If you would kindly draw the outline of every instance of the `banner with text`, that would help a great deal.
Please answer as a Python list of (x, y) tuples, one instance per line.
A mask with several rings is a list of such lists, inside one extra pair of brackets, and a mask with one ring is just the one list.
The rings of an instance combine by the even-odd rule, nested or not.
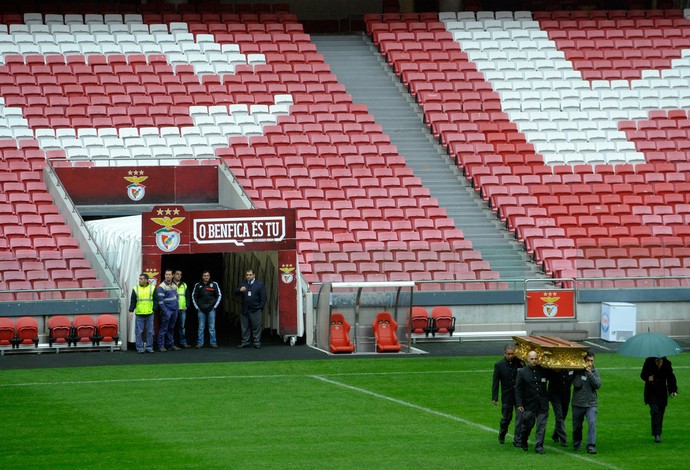
[(291, 209), (263, 210), (215, 210), (186, 212), (183, 206), (155, 206), (152, 211), (142, 214), (142, 248), (146, 251), (157, 251), (161, 253), (189, 254), (194, 253), (244, 251), (250, 250), (263, 251), (296, 250), (295, 212)]
[(142, 262), (144, 270), (159, 282), (162, 258), (166, 254), (190, 254), (253, 251), (277, 251), (279, 283), (278, 292), (278, 314), (279, 326), (278, 333), (282, 335), (299, 335), (297, 304), (298, 286), (297, 278), (299, 273), (297, 264), (295, 214), (294, 209), (263, 210), (224, 210), (186, 211), (182, 205), (160, 205), (142, 214)]

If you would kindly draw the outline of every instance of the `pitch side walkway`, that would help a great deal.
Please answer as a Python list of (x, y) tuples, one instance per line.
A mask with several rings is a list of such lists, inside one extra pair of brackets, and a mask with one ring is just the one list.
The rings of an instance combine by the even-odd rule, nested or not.
[[(263, 349), (237, 349), (234, 344), (221, 344), (218, 349), (203, 348), (198, 350), (194, 348), (173, 352), (138, 355), (135, 351), (63, 352), (59, 354), (51, 353), (26, 353), (0, 356), (0, 370), (42, 368), (79, 367), (111, 365), (164, 364), (231, 362), (294, 360), (345, 360), (353, 358), (388, 357), (404, 358), (423, 357), (472, 356), (501, 356), (505, 341), (451, 341), (417, 342), (413, 347), (424, 352), (420, 354), (330, 355), (302, 344), (292, 347), (277, 339), (265, 341)], [(593, 351), (598, 354), (615, 353), (622, 343), (611, 343), (595, 339), (581, 343), (590, 346)], [(690, 338), (676, 340), (685, 351), (690, 351)]]

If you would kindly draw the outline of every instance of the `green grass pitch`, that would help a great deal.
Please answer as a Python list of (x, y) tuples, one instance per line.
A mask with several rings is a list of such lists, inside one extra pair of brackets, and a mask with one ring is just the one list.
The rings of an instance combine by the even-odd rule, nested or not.
[[(0, 401), (3, 410), (0, 427), (0, 468), (72, 469), (77, 468), (133, 468), (166, 469), (182, 468), (413, 469), (473, 468), (482, 469), (529, 468), (588, 469), (681, 469), (690, 467), (690, 408), (686, 392), (690, 383), (690, 354), (671, 357), (679, 384), (680, 395), (670, 401), (664, 425), (663, 443), (655, 444), (650, 434), (649, 412), (642, 399), (641, 361), (612, 354), (598, 354), (597, 363), (603, 383), (599, 396), (597, 456), (556, 447), (547, 438), (546, 455), (536, 455), (530, 440), (530, 453), (496, 441), (500, 410), (491, 403), (490, 389), (493, 364), (499, 357), (424, 357), (240, 363), (97, 367), (0, 371)], [(554, 423), (550, 415), (546, 437), (550, 437)], [(566, 424), (570, 438), (570, 416)]]

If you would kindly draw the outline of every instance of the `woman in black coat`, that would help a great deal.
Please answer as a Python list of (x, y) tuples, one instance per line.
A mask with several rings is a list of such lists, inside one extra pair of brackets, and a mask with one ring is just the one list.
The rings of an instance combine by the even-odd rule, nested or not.
[(671, 363), (666, 357), (648, 357), (645, 361), (640, 376), (645, 383), (644, 392), (644, 402), (650, 407), (652, 435), (653, 435), (656, 443), (661, 442), (661, 438), (664, 414), (668, 401), (668, 396), (677, 396), (677, 384)]

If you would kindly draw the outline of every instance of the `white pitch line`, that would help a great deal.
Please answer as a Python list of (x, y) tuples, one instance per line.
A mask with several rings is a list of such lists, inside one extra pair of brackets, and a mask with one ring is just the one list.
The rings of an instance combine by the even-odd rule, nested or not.
[(604, 350), (611, 351), (612, 349), (589, 341), (583, 341), (586, 343), (592, 346), (600, 348)]
[[(318, 375), (309, 375), (314, 379), (360, 393), (372, 396), (376, 398), (389, 401), (393, 403), (419, 411), (455, 421), (494, 434), (498, 433), (495, 429), (457, 416), (441, 412), (409, 402), (384, 395), (362, 388), (350, 385), (323, 377)], [(615, 470), (619, 470), (619, 468), (611, 464), (599, 461), (582, 455), (564, 451), (558, 448), (545, 445), (549, 449), (556, 452), (588, 463), (594, 465)]]
[(301, 377), (294, 375), (252, 375), (250, 376), (242, 375), (236, 376), (205, 376), (183, 377), (171, 377), (131, 379), (86, 380), (80, 381), (41, 382), (15, 383), (8, 383), (0, 384), (0, 388), (15, 387), (42, 386), (65, 385), (93, 385), (106, 384), (129, 383), (172, 381), (185, 381), (208, 380), (249, 379), (280, 378)]
[[(221, 380), (287, 378), (314, 377), (317, 375), (263, 374), (261, 375), (237, 375), (215, 376), (173, 377), (117, 379), (71, 381), (41, 382), (0, 383), (0, 388), (39, 386), (83, 385), (157, 382), (170, 381)], [(454, 373), (459, 374), (475, 373), (488, 374), (493, 373), (493, 369), (480, 369), (476, 370), (454, 370), (434, 371), (401, 371), (379, 372), (364, 372), (320, 374), (319, 377), (387, 376), (416, 375), (427, 375), (450, 374)], [(617, 371), (622, 370), (627, 370), (636, 371), (640, 369), (636, 367), (599, 367), (598, 370), (602, 371), (613, 370)], [(690, 369), (690, 366), (675, 366), (674, 370)]]

